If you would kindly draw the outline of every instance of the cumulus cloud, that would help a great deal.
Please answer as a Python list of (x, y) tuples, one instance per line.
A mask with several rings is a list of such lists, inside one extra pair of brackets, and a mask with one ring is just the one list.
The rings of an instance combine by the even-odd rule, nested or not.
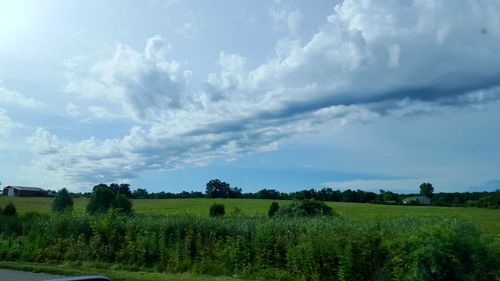
[(81, 116), (82, 115), (79, 111), (77, 106), (74, 104), (70, 102), (69, 102), (66, 107), (66, 113), (72, 118), (77, 118)]
[(198, 31), (199, 28), (194, 22), (190, 21), (181, 25), (175, 29), (175, 32), (180, 35), (187, 39), (190, 39), (194, 37)]
[(2, 85), (1, 80), (0, 82), (0, 106), (15, 106), (29, 108), (38, 108), (42, 106), (43, 106), (43, 104), (30, 98), (28, 98), (24, 96), (18, 92), (14, 91), (8, 89)]
[(86, 98), (93, 99), (103, 99), (109, 102), (119, 102), (124, 113), (128, 115), (135, 120), (146, 120), (153, 119), (164, 111), (179, 108), (183, 102), (182, 94), (191, 76), (190, 71), (181, 69), (181, 65), (174, 61), (167, 60), (165, 56), (170, 46), (163, 38), (156, 36), (148, 40), (144, 53), (138, 52), (125, 45), (119, 44), (116, 48), (112, 59), (100, 61), (90, 68), (88, 77), (71, 79), (66, 88), (67, 92), (75, 92)]
[(346, 0), (334, 8), (333, 12), (312, 38), (304, 43), (294, 40), (282, 40), (278, 43), (276, 56), (256, 68), (248, 69), (245, 56), (221, 53), (219, 60), (220, 71), (209, 75), (201, 93), (185, 93), (186, 86), (192, 74), (175, 61), (166, 59), (169, 46), (163, 38), (157, 36), (149, 39), (144, 52), (138, 52), (125, 45), (118, 45), (112, 59), (99, 61), (90, 69), (87, 77), (72, 77), (66, 89), (93, 100), (103, 99), (120, 103), (122, 111), (138, 123), (122, 138), (99, 140), (92, 138), (76, 143), (65, 143), (43, 130), (37, 130), (32, 140), (42, 139), (43, 146), (39, 151), (45, 155), (43, 163), (57, 166), (77, 181), (134, 177), (145, 169), (172, 169), (188, 165), (202, 165), (218, 158), (226, 158), (275, 149), (281, 140), (291, 135), (318, 130), (354, 122), (367, 122), (383, 115), (403, 116), (450, 108), (473, 107), (500, 98), (500, 59), (497, 55), (500, 45), (500, 29), (497, 15), (500, 11), (500, 2), (491, 0), (472, 1), (460, 0), (410, 1), (388, 0), (358, 1)]
[[(8, 136), (13, 128), (16, 127), (16, 124), (4, 111), (0, 110), (0, 138), (2, 138), (2, 139)], [(1, 140), (0, 143), (2, 142)]]
[(285, 27), (291, 35), (295, 35), (299, 32), (300, 26), (302, 22), (302, 13), (297, 9), (292, 9), (289, 7), (281, 7), (277, 8), (275, 7), (271, 9), (271, 16), (274, 22), (274, 28), (279, 29)]

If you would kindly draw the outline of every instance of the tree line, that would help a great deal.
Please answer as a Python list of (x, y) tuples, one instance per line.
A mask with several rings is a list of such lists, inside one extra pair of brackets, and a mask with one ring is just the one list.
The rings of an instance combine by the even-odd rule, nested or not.
[[(275, 189), (267, 188), (262, 189), (254, 193), (249, 192), (244, 193), (241, 188), (232, 186), (228, 183), (217, 179), (213, 179), (206, 183), (205, 192), (197, 191), (183, 191), (178, 193), (161, 191), (159, 192), (149, 192), (144, 188), (139, 188), (131, 191), (129, 184), (121, 184), (113, 183), (109, 185), (103, 184), (96, 185), (93, 190), (101, 188), (108, 189), (114, 194), (120, 194), (129, 199), (175, 199), (198, 198), (231, 198), (254, 199), (289, 200), (298, 200), (311, 199), (323, 201), (338, 202), (367, 203), (392, 204), (402, 204), (404, 199), (411, 196), (425, 196), (432, 200), (430, 204), (440, 206), (467, 206), (497, 208), (500, 206), (500, 189), (493, 192), (456, 192), (448, 193), (444, 192), (434, 193), (434, 188), (431, 183), (422, 183), (420, 186), (420, 193), (416, 194), (404, 194), (380, 189), (378, 193), (356, 189), (336, 190), (329, 187), (318, 189), (314, 188), (291, 192), (281, 192)], [(72, 197), (92, 197), (92, 193), (72, 193)]]

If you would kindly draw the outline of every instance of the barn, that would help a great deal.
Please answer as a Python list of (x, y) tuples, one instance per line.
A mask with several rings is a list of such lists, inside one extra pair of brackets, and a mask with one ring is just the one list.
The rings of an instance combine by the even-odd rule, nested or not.
[(47, 196), (47, 191), (41, 188), (36, 187), (14, 186), (5, 186), (2, 193), (5, 196), (29, 197), (42, 197)]

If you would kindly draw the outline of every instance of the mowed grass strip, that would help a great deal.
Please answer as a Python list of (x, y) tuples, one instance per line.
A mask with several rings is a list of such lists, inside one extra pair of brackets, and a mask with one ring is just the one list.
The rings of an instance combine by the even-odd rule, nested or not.
[[(335, 212), (348, 218), (359, 220), (382, 220), (399, 218), (404, 216), (413, 218), (452, 217), (461, 217), (473, 221), (483, 233), (489, 234), (500, 235), (500, 210), (477, 208), (420, 206), (408, 206), (331, 202), (326, 203), (333, 208)], [(276, 200), (253, 199), (217, 199), (198, 198), (194, 199), (139, 199), (133, 200), (133, 210), (139, 214), (148, 215), (171, 215), (184, 214), (208, 216), (209, 208), (213, 203), (220, 203), (225, 205), (226, 215), (231, 215), (236, 208), (240, 209), (239, 215), (256, 216), (266, 216), (270, 203)], [(52, 198), (23, 197), (25, 198), (0, 196), (0, 206), (4, 207), (9, 201), (16, 205), (19, 214), (24, 214), (30, 212), (51, 213)], [(84, 211), (88, 198), (76, 198), (74, 200), (76, 212)], [(277, 200), (281, 207), (291, 201)]]
[(104, 275), (115, 281), (190, 281), (194, 280), (203, 281), (245, 281), (245, 279), (232, 278), (232, 277), (202, 275), (189, 273), (161, 273), (157, 272), (120, 270), (116, 265), (107, 264), (77, 263), (50, 264), (46, 264), (23, 262), (10, 262), (0, 261), (0, 268), (18, 270), (32, 272), (40, 272), (52, 274), (71, 276), (94, 275)]

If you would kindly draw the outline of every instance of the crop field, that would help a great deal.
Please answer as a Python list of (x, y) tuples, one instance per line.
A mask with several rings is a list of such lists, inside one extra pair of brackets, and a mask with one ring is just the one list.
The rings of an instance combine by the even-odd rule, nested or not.
[[(416, 218), (424, 218), (443, 217), (448, 218), (459, 217), (472, 221), (483, 233), (496, 235), (500, 235), (500, 210), (480, 208), (448, 207), (420, 206), (404, 206), (335, 202), (326, 203), (333, 208), (335, 212), (344, 217), (357, 220), (375, 221), (405, 217)], [(133, 208), (136, 213), (146, 215), (177, 215), (181, 214), (196, 215), (207, 217), (209, 208), (213, 203), (221, 203), (225, 205), (227, 215), (234, 214), (239, 208), (239, 215), (248, 216), (266, 216), (269, 205), (275, 200), (253, 199), (203, 199), (139, 199), (133, 200)], [(9, 201), (16, 205), (19, 214), (34, 212), (49, 214), (51, 210), (52, 198), (44, 198), (28, 197), (24, 198), (0, 196), (0, 206), (5, 206)], [(82, 212), (88, 202), (88, 198), (75, 198), (75, 212)], [(281, 206), (290, 202), (279, 200), (277, 201)]]
[[(72, 213), (56, 214), (51, 213), (52, 198), (14, 198), (0, 197), (0, 207), (10, 202), (15, 204), (20, 215), (16, 217), (0, 216), (0, 266), (15, 268), (21, 266), (32, 268), (47, 266), (44, 270), (55, 270), (63, 264), (69, 272), (86, 272), (92, 268), (113, 270), (104, 272), (121, 280), (138, 280), (126, 277), (122, 279), (120, 271), (135, 272), (152, 272), (151, 279), (164, 279), (155, 273), (172, 274), (173, 280), (197, 276), (207, 280), (209, 276), (266, 280), (472, 280), (495, 280), (500, 272), (500, 210), (465, 208), (381, 205), (329, 202), (336, 215), (321, 217), (280, 217), (269, 219), (266, 214), (272, 200), (234, 199), (193, 199), (133, 200), (135, 215), (129, 216), (113, 212), (95, 215), (84, 212), (88, 199), (81, 198), (75, 199), (75, 208)], [(209, 206), (217, 202), (225, 205), (226, 217), (209, 218)], [(276, 201), (283, 206), (291, 201)], [(187, 277), (174, 274), (188, 274)]]

